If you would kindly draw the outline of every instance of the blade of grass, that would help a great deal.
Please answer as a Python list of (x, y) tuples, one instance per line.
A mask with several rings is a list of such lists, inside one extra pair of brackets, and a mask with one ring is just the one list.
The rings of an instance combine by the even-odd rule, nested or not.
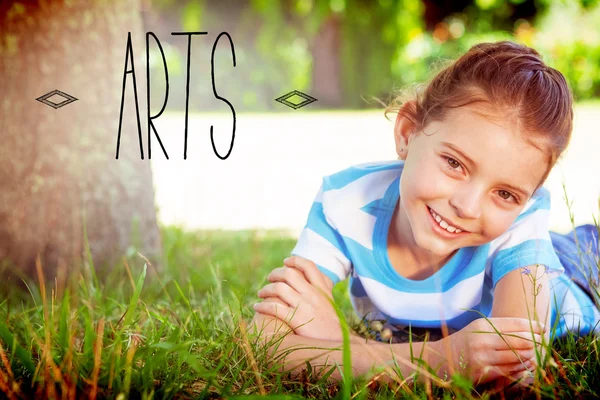
[(242, 338), (242, 347), (245, 352), (247, 356), (256, 379), (259, 389), (261, 395), (265, 395), (267, 391), (265, 391), (260, 373), (255, 359), (252, 353), (248, 339), (246, 333), (247, 326), (243, 320), (240, 320), (240, 331)]
[(333, 299), (328, 299), (334, 308), (340, 322), (340, 327), (342, 331), (343, 353), (343, 376), (342, 399), (347, 400), (351, 399), (352, 371), (352, 364), (350, 342), (350, 337), (349, 328), (342, 312)]
[(69, 349), (69, 335), (68, 320), (70, 313), (70, 299), (69, 288), (66, 288), (64, 292), (61, 307), (61, 311), (59, 323), (58, 340), (59, 345), (61, 349)]
[(134, 341), (132, 341), (128, 350), (127, 349), (125, 364), (125, 374), (123, 386), (123, 392), (119, 395), (124, 395), (126, 399), (129, 396), (131, 381), (132, 368), (132, 364), (136, 349), (136, 345)]
[(94, 347), (94, 358), (93, 369), (91, 379), (91, 387), (89, 395), (89, 399), (95, 399), (97, 395), (98, 389), (98, 380), (100, 371), (101, 359), (101, 355), (103, 343), (104, 327), (104, 318), (99, 320), (96, 337), (96, 341)]
[(147, 270), (147, 266), (148, 265), (144, 264), (142, 273), (138, 279), (135, 290), (130, 300), (129, 306), (128, 306), (124, 320), (124, 326), (129, 327), (133, 320), (134, 316), (134, 312), (137, 305), (145, 279)]
[[(29, 374), (33, 375), (36, 369), (34, 364), (28, 352), (22, 347), (17, 343), (16, 339), (5, 324), (0, 323), (0, 338), (7, 346), (11, 348), (11, 353), (16, 355), (19, 360), (24, 368), (26, 369)], [(12, 366), (14, 371), (16, 366), (13, 364)]]
[(95, 272), (95, 268), (92, 257), (91, 252), (89, 245), (87, 231), (87, 222), (85, 210), (85, 206), (83, 209), (82, 221), (83, 223), (84, 246), (85, 252), (89, 265), (89, 269), (88, 271), (90, 274), (89, 278), (85, 280), (91, 285), (87, 287), (89, 295), (96, 294), (95, 288), (99, 288), (99, 282), (97, 276)]

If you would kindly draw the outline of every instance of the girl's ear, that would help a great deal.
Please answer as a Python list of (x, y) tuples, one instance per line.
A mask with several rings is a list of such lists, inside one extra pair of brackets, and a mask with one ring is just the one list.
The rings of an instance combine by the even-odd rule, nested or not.
[(396, 149), (399, 159), (405, 160), (408, 153), (408, 149), (411, 136), (416, 133), (416, 126), (406, 115), (416, 115), (416, 104), (414, 100), (411, 100), (404, 103), (397, 114), (396, 122), (395, 120), (394, 135)]

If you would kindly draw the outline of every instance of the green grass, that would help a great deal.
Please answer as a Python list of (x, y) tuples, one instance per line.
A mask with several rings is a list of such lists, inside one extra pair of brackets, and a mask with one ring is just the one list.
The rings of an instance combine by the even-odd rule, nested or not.
[[(274, 232), (187, 232), (175, 227), (162, 228), (165, 262), (159, 275), (138, 255), (130, 257), (101, 282), (95, 279), (91, 269), (63, 284), (29, 282), (26, 291), (11, 282), (1, 283), (0, 312), (0, 393), (9, 398), (77, 398), (81, 397), (116, 398), (216, 398), (266, 394), (276, 398), (417, 398), (489, 398), (489, 394), (458, 377), (446, 389), (417, 385), (408, 391), (346, 376), (343, 384), (329, 383), (308, 372), (296, 380), (268, 366), (264, 349), (254, 337), (242, 335), (243, 322), (249, 322), (253, 315), (252, 304), (258, 301), (255, 293), (265, 284), (268, 271), (280, 266), (296, 242)], [(600, 360), (596, 339), (591, 336), (577, 338), (570, 336), (554, 343), (553, 363), (544, 370), (539, 384), (525, 397), (557, 398), (591, 396), (600, 391)], [(347, 281), (334, 287), (334, 297), (342, 312), (351, 322), (353, 313), (346, 293)]]

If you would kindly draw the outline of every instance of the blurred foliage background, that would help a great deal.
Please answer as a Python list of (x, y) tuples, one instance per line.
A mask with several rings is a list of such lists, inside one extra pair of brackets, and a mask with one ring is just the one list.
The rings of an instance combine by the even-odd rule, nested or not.
[[(218, 94), (230, 100), (238, 111), (290, 111), (272, 100), (292, 90), (302, 91), (318, 99), (310, 108), (333, 109), (364, 109), (382, 106), (373, 97), (388, 102), (396, 90), (427, 80), (440, 61), (455, 58), (480, 41), (514, 40), (539, 50), (547, 64), (561, 71), (566, 77), (578, 101), (600, 96), (600, 2), (596, 0), (462, 0), (458, 1), (420, 0), (146, 0), (143, 10), (145, 29), (157, 34), (167, 58), (170, 87), (168, 110), (185, 110), (185, 92), (187, 41), (186, 36), (172, 36), (171, 31), (205, 31), (208, 36), (194, 36), (191, 48), (190, 111), (228, 111), (228, 105), (214, 98), (210, 78), (210, 63), (212, 46), (219, 33), (225, 31), (231, 35), (235, 48), (236, 65), (234, 69), (230, 46), (225, 37), (221, 38), (214, 57), (216, 87)], [(164, 100), (165, 81), (162, 62), (156, 44), (151, 41), (152, 109), (158, 109)]]

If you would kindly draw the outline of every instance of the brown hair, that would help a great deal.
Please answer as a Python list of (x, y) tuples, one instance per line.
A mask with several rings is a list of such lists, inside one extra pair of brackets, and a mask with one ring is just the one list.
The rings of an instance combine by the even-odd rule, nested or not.
[[(407, 95), (407, 91), (398, 94), (384, 112), (385, 117), (390, 112), (402, 113), (421, 131), (430, 121), (442, 121), (449, 109), (468, 105), (474, 103), (481, 103), (491, 112), (483, 117), (510, 123), (535, 146), (539, 148), (534, 141), (541, 140), (548, 155), (548, 168), (538, 187), (544, 183), (554, 165), (567, 146), (571, 136), (573, 121), (573, 96), (563, 75), (557, 70), (546, 65), (537, 51), (529, 47), (508, 41), (502, 41), (494, 43), (481, 43), (474, 46), (458, 59), (444, 68), (432, 78), (423, 90), (422, 85), (418, 85), (414, 95)], [(406, 100), (414, 100), (415, 107), (400, 107)]]

